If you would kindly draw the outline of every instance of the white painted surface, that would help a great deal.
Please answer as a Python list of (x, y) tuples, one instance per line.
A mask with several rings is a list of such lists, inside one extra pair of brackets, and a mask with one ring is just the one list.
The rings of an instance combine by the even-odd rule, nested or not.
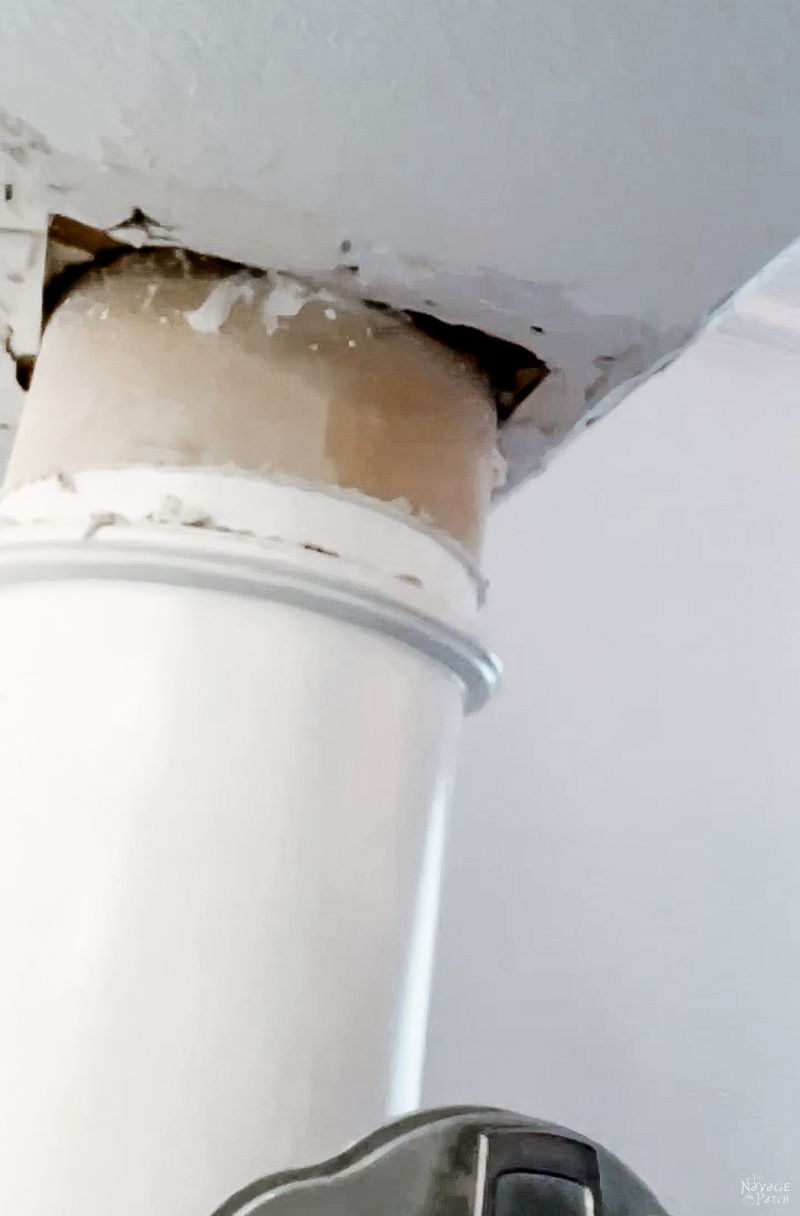
[(773, 266), (718, 329), (635, 395), (493, 516), (487, 564), (491, 585), (485, 625), (507, 666), (506, 691), (468, 729), (449, 845), (426, 1095), (428, 1103), (464, 1100), (496, 1102), (577, 1127), (605, 1142), (640, 1172), (668, 1209), (686, 1216), (727, 1216), (741, 1208), (741, 1180), (754, 1172), (800, 1192), (797, 1128), (800, 1117), (800, 913), (798, 909), (800, 766), (796, 727), (800, 717), (800, 341), (796, 256)]
[(471, 558), (461, 546), (443, 533), (419, 522), (398, 504), (384, 503), (355, 491), (315, 487), (296, 479), (250, 475), (228, 468), (134, 466), (126, 468), (84, 470), (28, 483), (0, 495), (0, 521), (24, 524), (48, 523), (69, 527), (76, 536), (102, 522), (144, 527), (154, 524), (173, 529), (193, 529), (188, 537), (225, 539), (226, 535), (257, 542), (260, 552), (301, 568), (312, 564), (332, 577), (349, 578), (418, 612), (428, 613), (454, 626), (473, 631), (481, 584)]
[[(208, 444), (188, 433), (186, 447), (221, 466), (84, 468), (55, 448), (49, 475), (0, 496), (0, 811), (5, 843), (0, 858), (0, 1133), (4, 1202), (25, 1215), (104, 1216), (109, 1211), (203, 1216), (260, 1175), (317, 1162), (419, 1103), (438, 907), (445, 811), (464, 711), (482, 704), (498, 670), (472, 636), (480, 583), (459, 544), (411, 516), (409, 503), (289, 478), (242, 474), (214, 445), (227, 421), (219, 417)], [(158, 403), (186, 423), (181, 377), (166, 373)], [(68, 366), (56, 380), (54, 417), (81, 395)], [(495, 419), (476, 387), (490, 456)], [(101, 400), (111, 409), (119, 377), (112, 376)]]
[(791, 0), (773, 0), (767, 5), (620, 0), (517, 3), (413, 0), (399, 7), (372, 0), (237, 3), (225, 9), (194, 0), (168, 5), (77, 0), (66, 9), (54, 0), (9, 0), (0, 63), (4, 108), (36, 125), (57, 149), (89, 160), (171, 178), (174, 189), (218, 187), (287, 209), (331, 218), (342, 226), (342, 236), (378, 239), (403, 252), (497, 270), (573, 292), (592, 311), (641, 316), (654, 308), (665, 321), (685, 320), (737, 284), (795, 232), (800, 146), (796, 60), (800, 15)]
[(204, 1216), (234, 1190), (263, 1173), (321, 1158), (417, 1099), (442, 819), (463, 713), (460, 686), (441, 668), (393, 640), (301, 609), (216, 591), (133, 582), (69, 580), (4, 586), (0, 595), (0, 628), (3, 848), (0, 854), (0, 1093), (4, 1207), (28, 1216), (56, 1210), (66, 1216), (141, 1215)]
[(207, 469), (86, 471), (26, 485), (2, 498), (0, 540), (0, 800), (4, 839), (0, 857), (0, 1133), (4, 1202), (26, 1216), (53, 1209), (67, 1216), (141, 1215), (205, 1216), (235, 1190), (263, 1174), (320, 1160), (419, 1102), (437, 914), (445, 813), (465, 705), (477, 705), (488, 690), (491, 661), (464, 630), (473, 625), (478, 589), (454, 545), (365, 499)]
[[(412, 0), (394, 7), (380, 0), (238, 2), (225, 8), (199, 0), (163, 4), (117, 0), (7, 0), (0, 46), (0, 104), (12, 118), (0, 124), (0, 184), (14, 186), (11, 202), (0, 201), (0, 227), (16, 234), (0, 257), (0, 305), (14, 314), (12, 347), (32, 332), (10, 276), (22, 250), (32, 258), (48, 209), (114, 228), (140, 206), (157, 224), (117, 230), (120, 238), (182, 243), (255, 264), (331, 276), (344, 289), (472, 324), (532, 346), (557, 373), (533, 398), (504, 442), (514, 482), (533, 470), (586, 413), (682, 343), (705, 313), (796, 235), (800, 191), (800, 71), (800, 12), (794, 0), (713, 0), (699, 5), (693, 0), (517, 0)], [(356, 277), (334, 270), (341, 262), (360, 266)]]

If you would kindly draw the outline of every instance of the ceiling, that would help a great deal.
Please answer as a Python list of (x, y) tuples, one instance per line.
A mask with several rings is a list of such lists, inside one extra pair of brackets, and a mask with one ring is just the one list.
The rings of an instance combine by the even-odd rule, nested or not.
[[(800, 10), (794, 0), (662, 0), (404, 0), (237, 0), (227, 7), (204, 0), (71, 0), (5, 0), (0, 55), (0, 170), (14, 193), (0, 208), (9, 265), (20, 258), (20, 233), (39, 234), (50, 210), (111, 228), (138, 207), (158, 223), (140, 238), (180, 243), (258, 265), (334, 276), (343, 255), (360, 270), (347, 289), (478, 326), (534, 348), (554, 371), (504, 438), (518, 478), (538, 464), (545, 452), (683, 342), (705, 314), (796, 235), (800, 225)], [(20, 313), (18, 286), (5, 284), (9, 326)], [(35, 268), (38, 255), (33, 240), (24, 255)]]

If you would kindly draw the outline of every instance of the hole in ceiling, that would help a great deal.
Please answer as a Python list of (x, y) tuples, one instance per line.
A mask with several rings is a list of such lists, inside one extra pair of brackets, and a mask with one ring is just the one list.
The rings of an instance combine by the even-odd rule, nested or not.
[[(549, 375), (549, 367), (528, 348), (470, 326), (450, 323), (422, 311), (406, 309), (401, 312), (413, 325), (430, 337), (472, 361), (489, 382), (494, 396), (499, 425), (507, 421), (518, 407)], [(384, 302), (369, 299), (364, 302), (379, 310), (390, 312), (396, 311)]]
[(489, 380), (494, 394), (499, 423), (506, 421), (525, 398), (539, 386), (549, 373), (548, 366), (527, 348), (469, 326), (449, 324), (429, 314), (408, 310), (405, 315), (423, 332), (454, 350), (473, 359)]

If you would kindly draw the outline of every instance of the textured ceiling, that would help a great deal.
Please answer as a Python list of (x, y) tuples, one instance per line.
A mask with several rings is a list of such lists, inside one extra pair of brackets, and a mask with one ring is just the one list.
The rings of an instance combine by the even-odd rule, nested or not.
[(550, 385), (560, 435), (618, 384), (644, 371), (681, 341), (707, 310), (756, 270), (800, 230), (800, 10), (794, 0), (600, 0), (404, 0), (235, 0), (229, 7), (203, 0), (105, 0), (5, 0), (0, 55), (0, 105), (12, 119), (0, 144), (8, 173), (17, 176), (16, 211), (5, 208), (5, 227), (27, 227), (36, 209), (63, 211), (110, 227), (139, 205), (162, 224), (164, 236), (248, 262), (327, 273), (340, 261), (339, 242), (348, 240), (362, 271), (356, 288), (406, 306), (433, 299), (437, 313), (528, 342), (560, 373)]

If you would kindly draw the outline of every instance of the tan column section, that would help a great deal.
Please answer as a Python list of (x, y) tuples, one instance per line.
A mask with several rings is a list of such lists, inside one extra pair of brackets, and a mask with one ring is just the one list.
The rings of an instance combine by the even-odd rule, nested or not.
[(173, 250), (126, 255), (107, 269), (89, 272), (62, 302), (48, 322), (7, 478), (6, 489), (56, 473), (103, 467), (150, 465), (228, 468), (354, 490), (398, 506), (477, 553), (493, 486), (495, 466), (495, 411), (485, 379), (472, 364), (395, 316), (320, 292), (284, 275), (256, 276)]

